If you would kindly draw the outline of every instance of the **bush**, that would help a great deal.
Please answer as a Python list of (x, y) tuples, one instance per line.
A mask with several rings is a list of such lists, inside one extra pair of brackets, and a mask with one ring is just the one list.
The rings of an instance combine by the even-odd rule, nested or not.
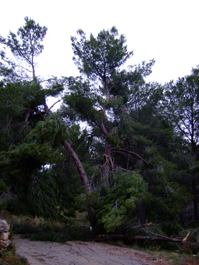
[(57, 226), (46, 224), (41, 224), (35, 227), (32, 226), (28, 224), (19, 224), (13, 223), (13, 232), (16, 234), (21, 234), (26, 238), (30, 238), (31, 240), (48, 241), (59, 242), (63, 242), (72, 240), (89, 241), (93, 239), (93, 234), (90, 230), (89, 227), (78, 227), (70, 225), (63, 225)]

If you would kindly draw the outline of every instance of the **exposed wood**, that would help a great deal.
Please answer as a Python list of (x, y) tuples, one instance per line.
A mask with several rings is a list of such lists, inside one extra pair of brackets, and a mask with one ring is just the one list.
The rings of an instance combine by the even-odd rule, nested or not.
[(191, 232), (190, 230), (182, 241), (182, 243), (186, 242)]

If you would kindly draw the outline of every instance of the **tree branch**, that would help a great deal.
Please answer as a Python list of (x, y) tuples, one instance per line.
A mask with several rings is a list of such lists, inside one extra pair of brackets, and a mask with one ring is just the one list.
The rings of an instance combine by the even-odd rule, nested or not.
[(117, 152), (115, 153), (119, 152), (118, 153), (126, 152), (130, 154), (132, 154), (136, 156), (146, 163), (148, 165), (147, 161), (139, 155), (137, 153), (130, 151), (126, 149), (120, 148), (118, 149), (112, 148), (112, 151), (110, 152)]
[(49, 110), (54, 107), (57, 103), (61, 101), (61, 99), (57, 101), (49, 108)]

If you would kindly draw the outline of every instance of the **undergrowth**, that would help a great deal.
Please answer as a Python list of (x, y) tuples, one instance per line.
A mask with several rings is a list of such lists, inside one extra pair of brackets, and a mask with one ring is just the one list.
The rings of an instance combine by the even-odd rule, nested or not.
[(13, 223), (13, 233), (16, 234), (20, 234), (25, 238), (29, 238), (32, 240), (44, 241), (63, 242), (74, 240), (85, 241), (89, 241), (93, 240), (94, 236), (92, 232), (86, 227), (80, 227), (69, 225), (55, 226), (48, 224), (41, 224), (35, 227), (32, 226), (28, 224), (17, 224)]
[[(96, 235), (92, 232), (90, 230), (88, 223), (85, 218), (84, 214), (78, 216), (78, 219), (69, 219), (64, 222), (57, 221), (52, 222), (35, 218), (23, 217), (19, 217), (15, 216), (9, 219), (6, 212), (1, 212), (0, 218), (10, 220), (8, 221), (11, 225), (11, 234), (21, 234), (23, 238), (28, 238), (31, 240), (47, 241), (60, 242), (64, 242), (73, 240), (84, 241), (90, 241), (94, 240)], [(160, 257), (169, 262), (167, 264), (183, 265), (187, 265), (191, 264), (194, 265), (199, 264), (199, 253), (196, 255), (190, 255), (177, 253), (175, 244), (169, 242), (165, 242), (161, 244), (158, 242), (149, 243), (131, 242), (127, 243), (121, 240), (115, 241), (111, 240), (106, 243), (117, 245), (121, 247), (127, 247), (146, 252), (152, 255), (156, 258)], [(26, 260), (20, 257), (15, 254), (15, 248), (11, 245), (5, 250), (0, 250), (0, 265), (26, 265), (28, 264)]]
[(167, 264), (174, 265), (199, 265), (199, 255), (190, 255), (185, 253), (181, 253), (178, 251), (176, 251), (177, 247), (176, 249), (173, 243), (168, 242), (167, 241), (168, 245), (160, 244), (154, 242), (149, 244), (149, 242), (144, 244), (137, 243), (130, 244), (126, 244), (121, 240), (110, 240), (106, 243), (120, 247), (127, 247), (131, 249), (144, 252), (149, 254), (149, 255), (154, 257), (154, 260), (163, 259), (169, 263)]
[(7, 249), (1, 249), (0, 252), (0, 265), (27, 265), (29, 264), (27, 260), (26, 259), (21, 257), (17, 255), (16, 255), (15, 251), (15, 247), (11, 244), (12, 245), (9, 245)]

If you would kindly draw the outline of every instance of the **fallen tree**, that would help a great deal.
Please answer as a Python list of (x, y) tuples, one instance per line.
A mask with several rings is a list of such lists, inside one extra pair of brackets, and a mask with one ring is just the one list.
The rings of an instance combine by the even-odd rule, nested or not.
[(140, 233), (144, 234), (145, 232), (145, 235), (141, 235), (131, 236), (124, 234), (106, 234), (100, 235), (94, 240), (97, 242), (101, 241), (116, 240), (122, 240), (127, 241), (133, 243), (133, 242), (142, 241), (159, 241), (157, 242), (165, 241), (175, 243), (178, 248), (180, 252), (186, 253), (191, 255), (198, 252), (199, 250), (199, 241), (198, 243), (199, 235), (199, 227), (192, 231), (183, 230), (178, 236), (174, 238), (172, 237), (168, 237), (164, 235), (155, 233), (143, 228), (148, 227), (152, 224), (150, 222), (149, 224), (145, 224), (141, 226), (131, 227), (131, 229), (139, 230), (138, 234)]

